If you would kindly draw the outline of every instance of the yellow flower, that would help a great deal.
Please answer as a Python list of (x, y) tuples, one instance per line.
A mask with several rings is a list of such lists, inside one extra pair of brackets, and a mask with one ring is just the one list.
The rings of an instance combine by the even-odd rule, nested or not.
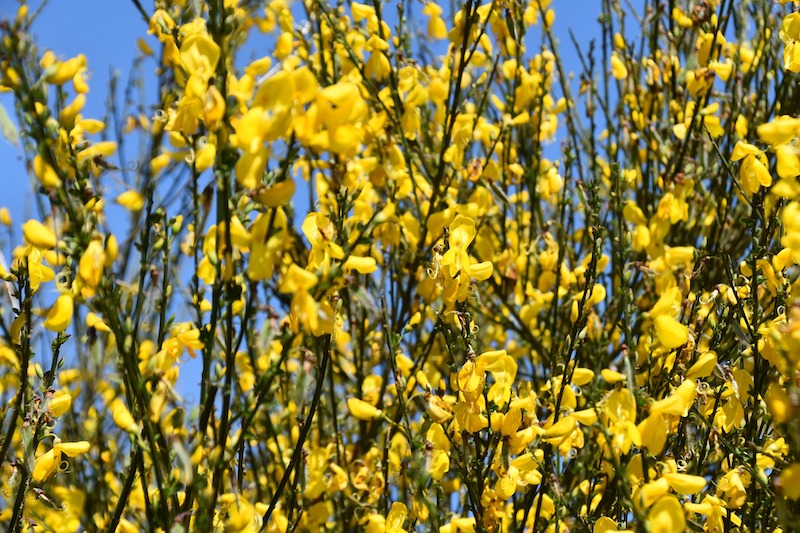
[[(227, 509), (227, 518), (225, 521), (225, 531), (241, 533), (256, 531), (256, 511), (253, 505), (248, 502), (242, 497), (237, 497), (231, 493), (228, 497), (233, 497)], [(227, 498), (221, 500), (224, 502)]]
[(754, 194), (759, 190), (759, 186), (768, 187), (772, 184), (772, 177), (769, 172), (768, 167), (768, 163), (762, 151), (752, 145), (742, 141), (738, 141), (731, 156), (731, 161), (736, 161), (743, 160), (740, 166), (740, 178), (743, 189), (750, 194)]
[(428, 412), (432, 420), (437, 423), (445, 423), (451, 419), (453, 415), (451, 406), (443, 399), (432, 393), (428, 399)]
[(25, 251), (25, 256), (20, 261), (27, 264), (27, 268), (31, 286), (34, 291), (39, 289), (40, 283), (52, 281), (55, 275), (52, 269), (42, 264), (43, 256), (42, 251), (34, 246), (30, 246)]
[(612, 443), (614, 447), (625, 453), (629, 451), (632, 445), (641, 445), (643, 440), (643, 432), (635, 424), (637, 414), (635, 398), (627, 388), (619, 388), (610, 393), (607, 397), (604, 405), (603, 412), (609, 419), (608, 427), (614, 439)]
[(449, 248), (439, 261), (440, 270), (444, 287), (443, 297), (448, 303), (464, 301), (468, 295), (472, 277), (480, 281), (488, 279), (493, 273), (493, 264), (489, 261), (478, 263), (473, 263), (468, 252), (469, 247), (476, 236), (474, 219), (461, 215), (457, 215), (450, 226)]
[(328, 130), (335, 130), (339, 127), (348, 124), (354, 124), (360, 121), (366, 116), (368, 109), (366, 104), (361, 96), (358, 86), (351, 82), (341, 82), (322, 89), (317, 95), (316, 102), (320, 119)]
[(682, 300), (680, 291), (677, 287), (673, 287), (665, 292), (659, 299), (650, 311), (648, 315), (652, 318), (655, 328), (657, 337), (660, 343), (665, 347), (669, 349), (675, 349), (687, 343), (689, 339), (689, 330), (675, 318), (679, 313), (681, 301)]
[(450, 276), (455, 277), (463, 267), (469, 269), (470, 263), (468, 248), (474, 239), (476, 234), (475, 227), (475, 220), (458, 214), (450, 226), (449, 248), (440, 262), (442, 267), (448, 267)]
[(313, 269), (322, 268), (324, 273), (327, 274), (332, 259), (340, 260), (344, 258), (344, 250), (335, 242), (336, 232), (335, 228), (328, 215), (322, 212), (313, 212), (308, 214), (302, 224), (301, 228), (304, 234), (311, 244), (312, 249), (309, 259), (309, 268)]
[(55, 472), (60, 466), (63, 454), (69, 457), (75, 457), (80, 454), (87, 452), (90, 448), (89, 442), (85, 441), (61, 443), (60, 439), (56, 439), (53, 448), (47, 452), (36, 458), (32, 476), (35, 482), (42, 482)]
[(441, 480), (444, 474), (449, 471), (450, 463), (449, 455), (450, 447), (450, 442), (442, 426), (437, 423), (432, 423), (426, 434), (426, 440), (432, 444), (433, 450), (431, 456), (430, 470), (433, 480)]
[(446, 25), (441, 15), (443, 11), (442, 7), (435, 2), (431, 1), (431, 2), (426, 3), (422, 10), (422, 14), (429, 17), (427, 28), (427, 34), (430, 39), (438, 40), (446, 38), (448, 34)]
[(299, 324), (306, 328), (312, 332), (317, 332), (319, 324), (318, 310), (317, 303), (308, 291), (317, 284), (318, 278), (314, 273), (307, 271), (292, 263), (284, 277), (279, 288), (280, 292), (287, 294), (295, 293), (291, 303), (291, 315), (294, 321), (295, 326)]
[(622, 60), (616, 52), (613, 52), (610, 59), (611, 63), (612, 74), (614, 78), (620, 80), (624, 79), (628, 77), (628, 72), (627, 68)]
[(800, 13), (794, 12), (783, 18), (779, 34), (785, 45), (783, 53), (784, 69), (794, 72), (800, 72), (800, 46), (798, 46), (800, 39)]
[(90, 242), (82, 255), (78, 264), (78, 286), (83, 296), (87, 298), (94, 296), (95, 290), (100, 282), (107, 260), (106, 252), (100, 239), (95, 239)]
[(706, 522), (707, 531), (712, 532), (721, 532), (725, 530), (725, 518), (729, 517), (730, 522), (735, 526), (741, 526), (741, 520), (736, 514), (730, 513), (724, 507), (725, 503), (718, 498), (711, 495), (705, 495), (701, 503), (698, 504), (690, 502), (684, 502), (684, 508), (686, 511), (701, 514), (707, 517)]
[(44, 75), (45, 80), (49, 83), (55, 85), (62, 85), (76, 77), (80, 71), (85, 70), (86, 66), (86, 57), (82, 54), (63, 62), (56, 62), (46, 68)]
[(482, 397), (485, 380), (485, 373), (483, 369), (478, 367), (474, 361), (467, 361), (458, 372), (456, 379), (457, 390), (463, 394), (466, 401), (475, 401)]
[(408, 513), (408, 509), (406, 505), (401, 502), (393, 502), (389, 513), (386, 518), (385, 533), (404, 533), (407, 531), (402, 527)]
[(180, 56), (181, 64), (190, 75), (200, 73), (206, 81), (214, 74), (220, 57), (220, 48), (206, 33), (195, 33), (186, 38), (181, 44), (180, 51)]

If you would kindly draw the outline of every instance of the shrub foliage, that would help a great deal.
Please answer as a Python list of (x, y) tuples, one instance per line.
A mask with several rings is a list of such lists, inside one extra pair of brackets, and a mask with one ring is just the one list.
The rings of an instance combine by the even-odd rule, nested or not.
[(151, 9), (134, 0), (142, 35), (129, 76), (112, 78), (103, 117), (84, 116), (86, 101), (106, 97), (88, 85), (89, 60), (38, 48), (33, 35), (39, 10), (22, 2), (15, 19), (0, 24), (0, 89), (13, 95), (14, 112), (0, 115), (5, 136), (18, 143), (27, 167), (37, 215), (18, 226), (1, 210), (5, 254), (0, 322), (0, 522), (10, 531), (312, 531), (567, 532), (797, 531), (800, 493), (800, 144), (800, 12), (787, 0), (598, 1), (597, 40), (554, 30), (575, 5), (544, 0), (466, 0), (449, 9), (420, 0), (363, 3), (158, 0)]

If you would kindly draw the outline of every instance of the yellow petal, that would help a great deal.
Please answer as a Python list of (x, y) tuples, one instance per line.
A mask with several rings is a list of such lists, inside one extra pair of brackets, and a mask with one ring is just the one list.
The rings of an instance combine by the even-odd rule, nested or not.
[(667, 436), (666, 423), (662, 414), (658, 413), (652, 413), (649, 417), (642, 421), (637, 427), (642, 440), (642, 446), (646, 447), (650, 453), (657, 456), (663, 451)]
[(695, 248), (691, 246), (681, 246), (675, 247), (665, 246), (665, 252), (667, 265), (671, 267), (673, 266), (677, 266), (694, 261)]
[(782, 490), (782, 494), (787, 498), (792, 500), (796, 500), (800, 499), (800, 463), (794, 463), (784, 469), (779, 478), (779, 483)]
[(285, 294), (290, 294), (302, 290), (306, 291), (316, 285), (318, 281), (318, 277), (313, 273), (303, 269), (292, 263), (283, 279), (279, 291)]
[(731, 157), (731, 161), (737, 161), (742, 159), (749, 155), (753, 155), (756, 156), (762, 153), (757, 147), (751, 144), (742, 141), (738, 141), (733, 150)]
[(678, 287), (674, 287), (664, 293), (649, 312), (650, 316), (653, 317), (664, 314), (669, 315), (674, 315), (680, 307), (682, 298), (680, 290)]
[(585, 426), (589, 426), (595, 423), (598, 419), (596, 410), (594, 408), (590, 408), (573, 412), (571, 416), (575, 417), (575, 418), (580, 424)]
[(265, 170), (268, 157), (267, 151), (262, 148), (258, 148), (255, 152), (249, 153), (245, 153), (236, 164), (235, 169), (237, 182), (245, 188), (250, 189), (254, 189), (261, 182)]
[(770, 412), (777, 423), (785, 423), (792, 419), (794, 410), (790, 396), (787, 393), (783, 386), (773, 381), (769, 386), (765, 395), (764, 399)]
[(112, 141), (101, 141), (93, 144), (81, 151), (77, 154), (78, 162), (81, 163), (97, 156), (108, 157), (112, 155), (116, 150), (116, 143)]
[(659, 413), (685, 417), (696, 395), (696, 382), (691, 379), (687, 379), (666, 398), (653, 403), (650, 408), (651, 413)]
[(116, 198), (116, 202), (127, 209), (132, 212), (138, 212), (143, 209), (145, 202), (144, 196), (137, 191), (133, 190), (129, 190), (121, 194)]
[(522, 421), (522, 411), (518, 408), (512, 408), (504, 415), (500, 430), (503, 435), (507, 437), (513, 435), (518, 431)]
[(671, 488), (678, 494), (695, 494), (701, 491), (706, 486), (707, 482), (705, 478), (699, 476), (677, 473), (668, 473), (664, 475), (667, 480)]
[(386, 521), (387, 531), (397, 531), (399, 532), (408, 513), (408, 509), (406, 505), (400, 502), (394, 502), (388, 515), (387, 516)]
[(295, 78), (291, 73), (282, 70), (277, 73), (266, 80), (260, 85), (255, 95), (251, 104), (252, 108), (259, 107), (269, 110), (274, 110), (280, 107), (291, 107), (293, 103), (295, 90)]
[(82, 54), (63, 62), (57, 63), (46, 69), (44, 76), (47, 82), (54, 85), (62, 85), (74, 78), (78, 71), (86, 66), (86, 57)]
[(614, 384), (625, 380), (626, 379), (625, 375), (619, 372), (608, 369), (601, 370), (601, 375), (606, 382), (610, 384)]
[(713, 351), (703, 353), (699, 356), (697, 361), (693, 364), (684, 376), (689, 379), (703, 378), (709, 376), (713, 371), (717, 363), (717, 354)]
[(43, 324), (45, 328), (56, 332), (65, 331), (71, 322), (74, 308), (73, 298), (71, 294), (61, 294), (53, 305), (48, 314), (47, 318)]
[(182, 43), (180, 49), (180, 59), (183, 65), (190, 74), (197, 72), (202, 72), (207, 76), (213, 75), (217, 65), (220, 55), (220, 48), (207, 34), (201, 33), (196, 33), (186, 38)]
[(34, 157), (33, 164), (34, 174), (43, 186), (47, 188), (55, 188), (60, 187), (62, 183), (55, 171), (39, 154)]
[(347, 401), (348, 408), (350, 412), (356, 419), (363, 420), (372, 420), (378, 418), (382, 415), (382, 411), (372, 405), (357, 398), (349, 398)]
[(645, 507), (651, 506), (654, 502), (660, 498), (670, 490), (668, 482), (664, 478), (660, 478), (650, 482), (642, 486), (639, 495), (642, 500)]
[(53, 231), (49, 228), (37, 220), (32, 219), (23, 224), (23, 235), (26, 241), (35, 247), (41, 250), (45, 250), (55, 248), (57, 240)]
[(119, 398), (115, 398), (109, 407), (111, 411), (112, 417), (116, 425), (125, 431), (134, 433), (138, 432), (139, 426), (131, 414), (124, 402)]
[(619, 531), (617, 527), (617, 522), (607, 517), (602, 517), (596, 521), (593, 527), (592, 533), (615, 533)]
[(352, 124), (361, 120), (366, 114), (368, 110), (357, 85), (351, 82), (341, 82), (327, 87), (318, 92), (316, 101), (319, 117), (329, 130), (333, 130), (346, 123)]
[(376, 260), (372, 257), (367, 257), (351, 256), (345, 261), (344, 265), (345, 269), (352, 269), (362, 274), (370, 274), (377, 271), (377, 267)]
[(619, 80), (627, 78), (628, 74), (628, 71), (623, 61), (619, 57), (617, 53), (612, 53), (611, 58), (611, 68), (613, 77)]
[[(495, 491), (498, 498), (502, 500), (507, 500), (513, 496), (516, 491), (519, 475), (515, 468), (512, 467), (507, 475), (499, 478), (495, 486)], [(513, 470), (514, 474), (511, 474)]]
[(319, 85), (315, 76), (307, 66), (302, 67), (294, 70), (293, 74), (296, 91), (295, 95), (301, 105), (304, 105), (312, 101), (315, 97), (319, 89)]
[(492, 276), (493, 272), (493, 264), (489, 261), (483, 261), (485, 262), (476, 263), (471, 265), (469, 270), (470, 276), (474, 278), (479, 281), (483, 281), (488, 279)]
[(92, 328), (98, 331), (106, 332), (110, 332), (110, 329), (103, 321), (99, 316), (92, 312), (89, 312), (86, 317), (86, 323), (87, 327)]
[(90, 443), (86, 441), (79, 441), (77, 442), (73, 442), (59, 443), (54, 446), (54, 450), (58, 451), (70, 457), (75, 457), (80, 454), (85, 453), (90, 449)]
[(96, 239), (91, 241), (82, 255), (78, 265), (78, 273), (80, 277), (87, 286), (93, 288), (99, 284), (106, 261), (106, 255), (101, 241)]
[(493, 350), (491, 351), (485, 352), (478, 356), (475, 361), (475, 369), (479, 372), (501, 372), (505, 370), (506, 364), (507, 350)]
[(295, 182), (290, 178), (273, 185), (266, 189), (256, 194), (255, 199), (268, 207), (275, 207), (287, 204), (291, 199), (295, 191)]
[(758, 126), (757, 133), (762, 140), (770, 145), (775, 146), (787, 143), (800, 134), (800, 119), (787, 116), (782, 116), (770, 122)]
[(677, 498), (673, 495), (665, 495), (657, 501), (648, 514), (648, 518), (652, 533), (684, 533), (686, 526), (685, 514), (682, 507)]
[(71, 405), (72, 397), (69, 393), (65, 393), (52, 399), (49, 404), (49, 409), (51, 416), (56, 417), (56, 418), (61, 416), (68, 410)]
[(225, 531), (236, 532), (246, 532), (254, 530), (255, 522), (255, 509), (253, 505), (241, 498), (239, 498), (230, 505), (227, 510), (227, 518), (225, 522)]
[(328, 149), (333, 152), (341, 155), (352, 154), (356, 149), (361, 141), (361, 137), (360, 130), (355, 126), (351, 124), (343, 124), (329, 131), (329, 136)]
[(196, 151), (194, 164), (197, 172), (202, 172), (214, 165), (216, 155), (216, 146), (212, 143), (208, 142)]
[(544, 438), (554, 438), (566, 436), (571, 433), (577, 427), (577, 422), (575, 418), (571, 416), (564, 417), (551, 427), (545, 430), (543, 434)]
[(582, 386), (588, 384), (593, 379), (595, 375), (593, 371), (587, 368), (578, 368), (573, 372), (572, 379), (572, 384), (578, 386)]
[(653, 319), (658, 339), (665, 348), (673, 349), (677, 348), (687, 343), (689, 338), (689, 332), (688, 327), (682, 324), (671, 316), (665, 315), (660, 315)]
[(52, 449), (35, 459), (35, 465), (32, 476), (35, 481), (40, 482), (47, 478), (56, 469), (57, 465), (55, 462), (55, 451)]

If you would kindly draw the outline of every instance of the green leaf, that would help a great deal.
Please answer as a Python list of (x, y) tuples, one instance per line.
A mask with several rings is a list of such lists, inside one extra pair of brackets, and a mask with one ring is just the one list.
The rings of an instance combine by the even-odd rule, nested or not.
[(17, 129), (11, 120), (3, 105), (0, 103), (0, 129), (3, 135), (12, 145), (17, 146), (19, 145), (19, 137)]

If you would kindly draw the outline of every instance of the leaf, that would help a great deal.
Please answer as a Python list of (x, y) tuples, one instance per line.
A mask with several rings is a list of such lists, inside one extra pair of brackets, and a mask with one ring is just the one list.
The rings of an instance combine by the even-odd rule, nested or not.
[(19, 145), (19, 137), (17, 129), (6, 111), (4, 106), (0, 103), (0, 129), (3, 135), (12, 145), (17, 146)]

